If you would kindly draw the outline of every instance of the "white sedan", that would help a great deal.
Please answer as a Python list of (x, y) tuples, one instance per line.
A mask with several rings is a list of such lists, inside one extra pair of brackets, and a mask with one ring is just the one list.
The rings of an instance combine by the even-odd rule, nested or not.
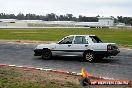
[(38, 56), (42, 56), (43, 59), (49, 59), (53, 56), (79, 56), (83, 57), (84, 60), (90, 62), (95, 61), (97, 59), (101, 59), (105, 57), (114, 56), (115, 56), (120, 52), (117, 45), (114, 43), (103, 43), (97, 36), (93, 35), (70, 35), (65, 37), (57, 43), (46, 44), (42, 44), (38, 45), (37, 46), (34, 51), (35, 54), (33, 55)]

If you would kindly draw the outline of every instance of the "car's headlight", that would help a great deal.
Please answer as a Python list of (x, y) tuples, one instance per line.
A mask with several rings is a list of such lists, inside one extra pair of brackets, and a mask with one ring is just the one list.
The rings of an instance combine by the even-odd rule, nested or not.
[(108, 45), (107, 48), (107, 50), (112, 50), (112, 45)]
[(115, 49), (115, 46), (113, 45), (108, 45), (107, 47), (107, 51), (110, 51)]
[(107, 48), (108, 52), (110, 50), (115, 50), (119, 48), (115, 45), (108, 45)]

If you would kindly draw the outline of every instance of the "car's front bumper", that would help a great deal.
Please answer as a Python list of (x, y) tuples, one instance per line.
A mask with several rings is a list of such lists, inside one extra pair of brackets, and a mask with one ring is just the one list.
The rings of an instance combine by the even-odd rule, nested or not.
[(120, 50), (118, 49), (113, 49), (115, 50), (111, 50), (107, 51), (110, 56), (116, 56), (119, 52), (120, 54)]
[(104, 51), (96, 51), (95, 54), (96, 56), (103, 57), (115, 56), (119, 53), (120, 53), (119, 49), (114, 49), (116, 50)]
[(34, 56), (41, 56), (42, 54), (42, 49), (35, 49), (34, 52)]

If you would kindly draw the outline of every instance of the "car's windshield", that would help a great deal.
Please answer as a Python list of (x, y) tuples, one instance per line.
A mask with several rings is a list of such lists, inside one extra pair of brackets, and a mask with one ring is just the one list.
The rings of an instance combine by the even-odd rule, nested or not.
[(90, 37), (94, 43), (102, 43), (102, 41), (96, 36), (90, 36)]
[(72, 44), (73, 38), (75, 37), (71, 36), (70, 37), (66, 37), (59, 42), (58, 44)]

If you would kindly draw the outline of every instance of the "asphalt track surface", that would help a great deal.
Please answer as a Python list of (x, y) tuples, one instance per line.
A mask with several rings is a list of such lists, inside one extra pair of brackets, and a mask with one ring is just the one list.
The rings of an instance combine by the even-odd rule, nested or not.
[(33, 56), (34, 52), (33, 51), (36, 46), (37, 45), (21, 44), (14, 44), (4, 43), (0, 43), (0, 64), (14, 64), (20, 66), (27, 66), (40, 67), (46, 69), (62, 70), (66, 71), (79, 72), (79, 73), (81, 72), (81, 68), (84, 67), (85, 69), (86, 70), (93, 75), (102, 77), (118, 79), (125, 79), (132, 80), (132, 50), (126, 49), (120, 49), (120, 54), (119, 54), (113, 58), (105, 58), (104, 60), (93, 63), (85, 62), (80, 59), (82, 58), (74, 57), (54, 57), (50, 60), (44, 60), (40, 58), (42, 57), (35, 57)]

